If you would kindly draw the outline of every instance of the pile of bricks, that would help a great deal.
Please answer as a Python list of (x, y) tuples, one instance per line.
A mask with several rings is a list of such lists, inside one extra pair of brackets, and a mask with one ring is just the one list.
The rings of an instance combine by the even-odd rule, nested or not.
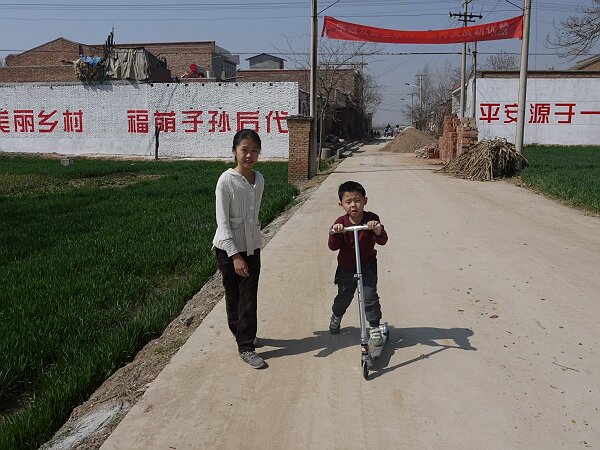
[(457, 147), (456, 156), (460, 156), (473, 146), (478, 143), (478, 132), (476, 123), (476, 119), (471, 117), (466, 117), (461, 119), (457, 132)]
[(460, 123), (460, 121), (456, 115), (444, 116), (443, 133), (439, 140), (439, 156), (444, 162), (448, 162), (456, 157), (456, 147), (458, 136), (457, 129)]
[(439, 156), (444, 162), (448, 162), (461, 155), (478, 142), (478, 132), (476, 124), (476, 119), (468, 117), (460, 119), (455, 115), (444, 117), (444, 126), (443, 133), (439, 141)]

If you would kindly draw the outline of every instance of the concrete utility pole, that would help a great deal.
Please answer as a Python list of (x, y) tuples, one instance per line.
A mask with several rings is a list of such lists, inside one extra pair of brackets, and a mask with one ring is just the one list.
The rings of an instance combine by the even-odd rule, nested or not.
[[(467, 43), (463, 41), (463, 45), (461, 59), (461, 79), (460, 102), (460, 116), (462, 119), (465, 115), (465, 100), (466, 94), (465, 90), (466, 72), (466, 61)], [(463, 27), (467, 27), (468, 1), (469, 0), (464, 0)]]
[(422, 80), (425, 75), (426, 77), (426, 74), (418, 74), (416, 75), (419, 79), (419, 98), (420, 106), (421, 110), (423, 107), (422, 90), (423, 92), (422, 85)]
[(311, 163), (313, 158), (317, 158), (318, 153), (317, 148), (317, 126), (318, 122), (317, 117), (317, 59), (317, 25), (318, 21), (317, 16), (317, 0), (312, 0), (312, 12), (311, 16), (312, 20), (311, 33), (310, 77), (310, 114), (312, 118), (311, 133), (310, 139), (311, 139), (309, 163), (309, 178), (316, 174), (319, 162)]
[[(466, 80), (466, 62), (467, 44), (465, 41), (463, 45), (461, 63), (461, 75), (460, 98), (460, 116), (461, 118), (465, 116), (466, 92), (465, 86)], [(482, 18), (482, 15), (472, 14), (468, 14), (468, 4), (473, 0), (464, 0), (463, 4), (464, 8), (464, 12), (457, 14), (453, 13), (449, 13), (449, 17), (460, 17), (463, 21), (463, 26), (466, 27), (468, 22), (474, 22), (473, 18)]]
[(519, 86), (518, 107), (517, 128), (515, 142), (515, 150), (520, 154), (522, 153), (524, 134), (525, 106), (526, 98), (527, 78), (528, 62), (529, 40), (530, 17), (531, 9), (531, 0), (525, 0), (524, 3), (523, 26), (523, 32), (521, 56)]
[(472, 108), (472, 117), (476, 117), (477, 94), (476, 88), (477, 76), (477, 41), (474, 42), (473, 57), (473, 82), (472, 87), (473, 91)]

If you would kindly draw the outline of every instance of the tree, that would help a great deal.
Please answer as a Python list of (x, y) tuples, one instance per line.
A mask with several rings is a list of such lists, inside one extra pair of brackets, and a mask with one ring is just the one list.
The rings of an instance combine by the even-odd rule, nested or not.
[(583, 16), (569, 16), (566, 20), (561, 20), (557, 30), (553, 36), (548, 35), (547, 40), (548, 47), (556, 50), (560, 57), (571, 59), (571, 60), (585, 54), (593, 47), (600, 37), (600, 0), (593, 0), (593, 6), (578, 6), (574, 9)]
[[(377, 45), (372, 43), (320, 39), (317, 51), (318, 58), (317, 79), (317, 117), (319, 124), (320, 135), (319, 140), (322, 144), (323, 122), (331, 120), (332, 125), (344, 138), (346, 133), (353, 136), (361, 135), (369, 131), (364, 129), (365, 119), (371, 116), (376, 108), (381, 102), (381, 96), (377, 85), (373, 77), (365, 73), (364, 69), (377, 53)], [(360, 117), (357, 121), (355, 129), (349, 130), (341, 129), (343, 122), (336, 116), (351, 103)], [(280, 53), (289, 53), (291, 62), (298, 68), (308, 70), (310, 66), (307, 53), (298, 52), (293, 47), (291, 39), (286, 38), (289, 51)]]
[[(437, 71), (432, 71), (427, 64), (420, 71), (421, 74), (420, 89), (414, 86), (412, 94), (416, 101), (411, 101), (411, 105), (405, 108), (404, 112), (411, 120), (414, 127), (423, 131), (429, 131), (432, 127), (440, 131), (443, 126), (443, 120), (445, 116), (451, 114), (452, 110), (452, 91), (457, 79), (461, 77), (459, 69), (449, 64), (440, 64)], [(419, 80), (414, 85), (418, 86)]]
[(356, 92), (356, 98), (357, 110), (362, 117), (372, 118), (377, 107), (381, 104), (383, 99), (380, 92), (380, 88), (373, 76), (369, 74), (364, 74), (359, 80)]
[(0, 58), (0, 67), (5, 67), (6, 65), (5, 60), (4, 58)]
[(519, 62), (515, 54), (508, 54), (502, 51), (498, 54), (490, 55), (486, 60), (485, 67), (490, 70), (519, 70)]

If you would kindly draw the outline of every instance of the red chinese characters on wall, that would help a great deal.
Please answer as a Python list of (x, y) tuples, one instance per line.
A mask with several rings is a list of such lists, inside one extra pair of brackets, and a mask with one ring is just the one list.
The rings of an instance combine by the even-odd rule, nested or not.
[[(182, 130), (186, 133), (197, 133), (202, 131), (201, 126), (209, 133), (224, 133), (232, 131), (232, 121), (236, 131), (246, 128), (252, 129), (259, 132), (287, 134), (286, 122), (288, 111), (273, 110), (263, 115), (258, 111), (239, 111), (234, 114), (221, 110), (186, 110), (180, 112), (179, 117), (175, 111), (154, 111), (154, 127), (162, 132), (176, 132)], [(127, 133), (149, 133), (150, 114), (149, 110), (127, 110)]]
[[(577, 103), (573, 102), (559, 102), (555, 103), (543, 102), (529, 103), (526, 111), (527, 115), (526, 119), (527, 123), (532, 125), (555, 124), (573, 124), (577, 115), (600, 115), (600, 111), (591, 111), (577, 110)], [(517, 122), (518, 107), (518, 103), (502, 103), (498, 102), (494, 103), (480, 103), (479, 108), (480, 115), (478, 120), (489, 124), (496, 123), (501, 123), (505, 124)]]
[[(164, 133), (174, 133), (182, 131), (186, 133), (198, 133), (204, 131), (211, 133), (224, 133), (249, 128), (258, 132), (287, 134), (287, 111), (272, 110), (262, 114), (259, 110), (253, 111), (239, 111), (232, 113), (222, 110), (187, 110), (179, 112), (173, 111), (156, 111), (152, 112), (146, 109), (128, 109), (126, 116), (127, 132), (133, 134), (148, 134), (152, 128), (157, 129)], [(67, 133), (84, 133), (84, 114), (82, 110), (72, 111), (68, 109), (64, 111), (54, 110), (15, 109), (11, 111), (0, 108), (0, 133), (35, 133), (50, 134), (60, 131)]]
[[(47, 110), (43, 109), (37, 112), (32, 109), (16, 109), (11, 112), (7, 110), (0, 109), (0, 133), (54, 133), (59, 123), (59, 118), (58, 110)], [(83, 133), (84, 129), (83, 124), (83, 110), (72, 111), (68, 110), (62, 112), (63, 120), (63, 124), (62, 131), (66, 133)]]
[(149, 122), (148, 124), (149, 117), (148, 110), (128, 110), (127, 113), (128, 133), (148, 133), (149, 129)]

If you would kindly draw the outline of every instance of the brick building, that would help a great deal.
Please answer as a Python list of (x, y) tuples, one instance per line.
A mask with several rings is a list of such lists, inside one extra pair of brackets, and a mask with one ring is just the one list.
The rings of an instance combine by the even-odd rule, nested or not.
[(76, 74), (72, 63), (83, 54), (91, 56), (103, 56), (103, 46), (94, 46), (78, 43), (61, 37), (19, 54), (8, 55), (5, 59), (5, 67), (0, 67), (0, 82), (21, 82), (38, 81), (42, 82), (63, 81), (77, 81)]
[(160, 59), (165, 60), (174, 77), (180, 77), (190, 70), (191, 64), (196, 64), (198, 71), (205, 75), (209, 74), (208, 78), (214, 78), (218, 81), (227, 80), (233, 76), (240, 61), (238, 55), (233, 55), (228, 51), (220, 47), (213, 41), (199, 41), (197, 42), (144, 43), (126, 44), (114, 44), (118, 48), (142, 47)]
[[(239, 63), (239, 57), (216, 45), (214, 41), (202, 41), (200, 42), (149, 43), (113, 44), (114, 48), (121, 49), (143, 49), (146, 57), (151, 61), (150, 66), (154, 67), (154, 74), (149, 81), (164, 82), (180, 76), (188, 71), (192, 63), (203, 69), (201, 73), (219, 81), (233, 76)], [(72, 64), (80, 55), (104, 57), (103, 45), (90, 45), (78, 43), (61, 37), (19, 54), (8, 55), (5, 60), (6, 67), (0, 67), (0, 82), (51, 82), (60, 81), (67, 82), (78, 81)], [(164, 69), (157, 69), (162, 65)]]

